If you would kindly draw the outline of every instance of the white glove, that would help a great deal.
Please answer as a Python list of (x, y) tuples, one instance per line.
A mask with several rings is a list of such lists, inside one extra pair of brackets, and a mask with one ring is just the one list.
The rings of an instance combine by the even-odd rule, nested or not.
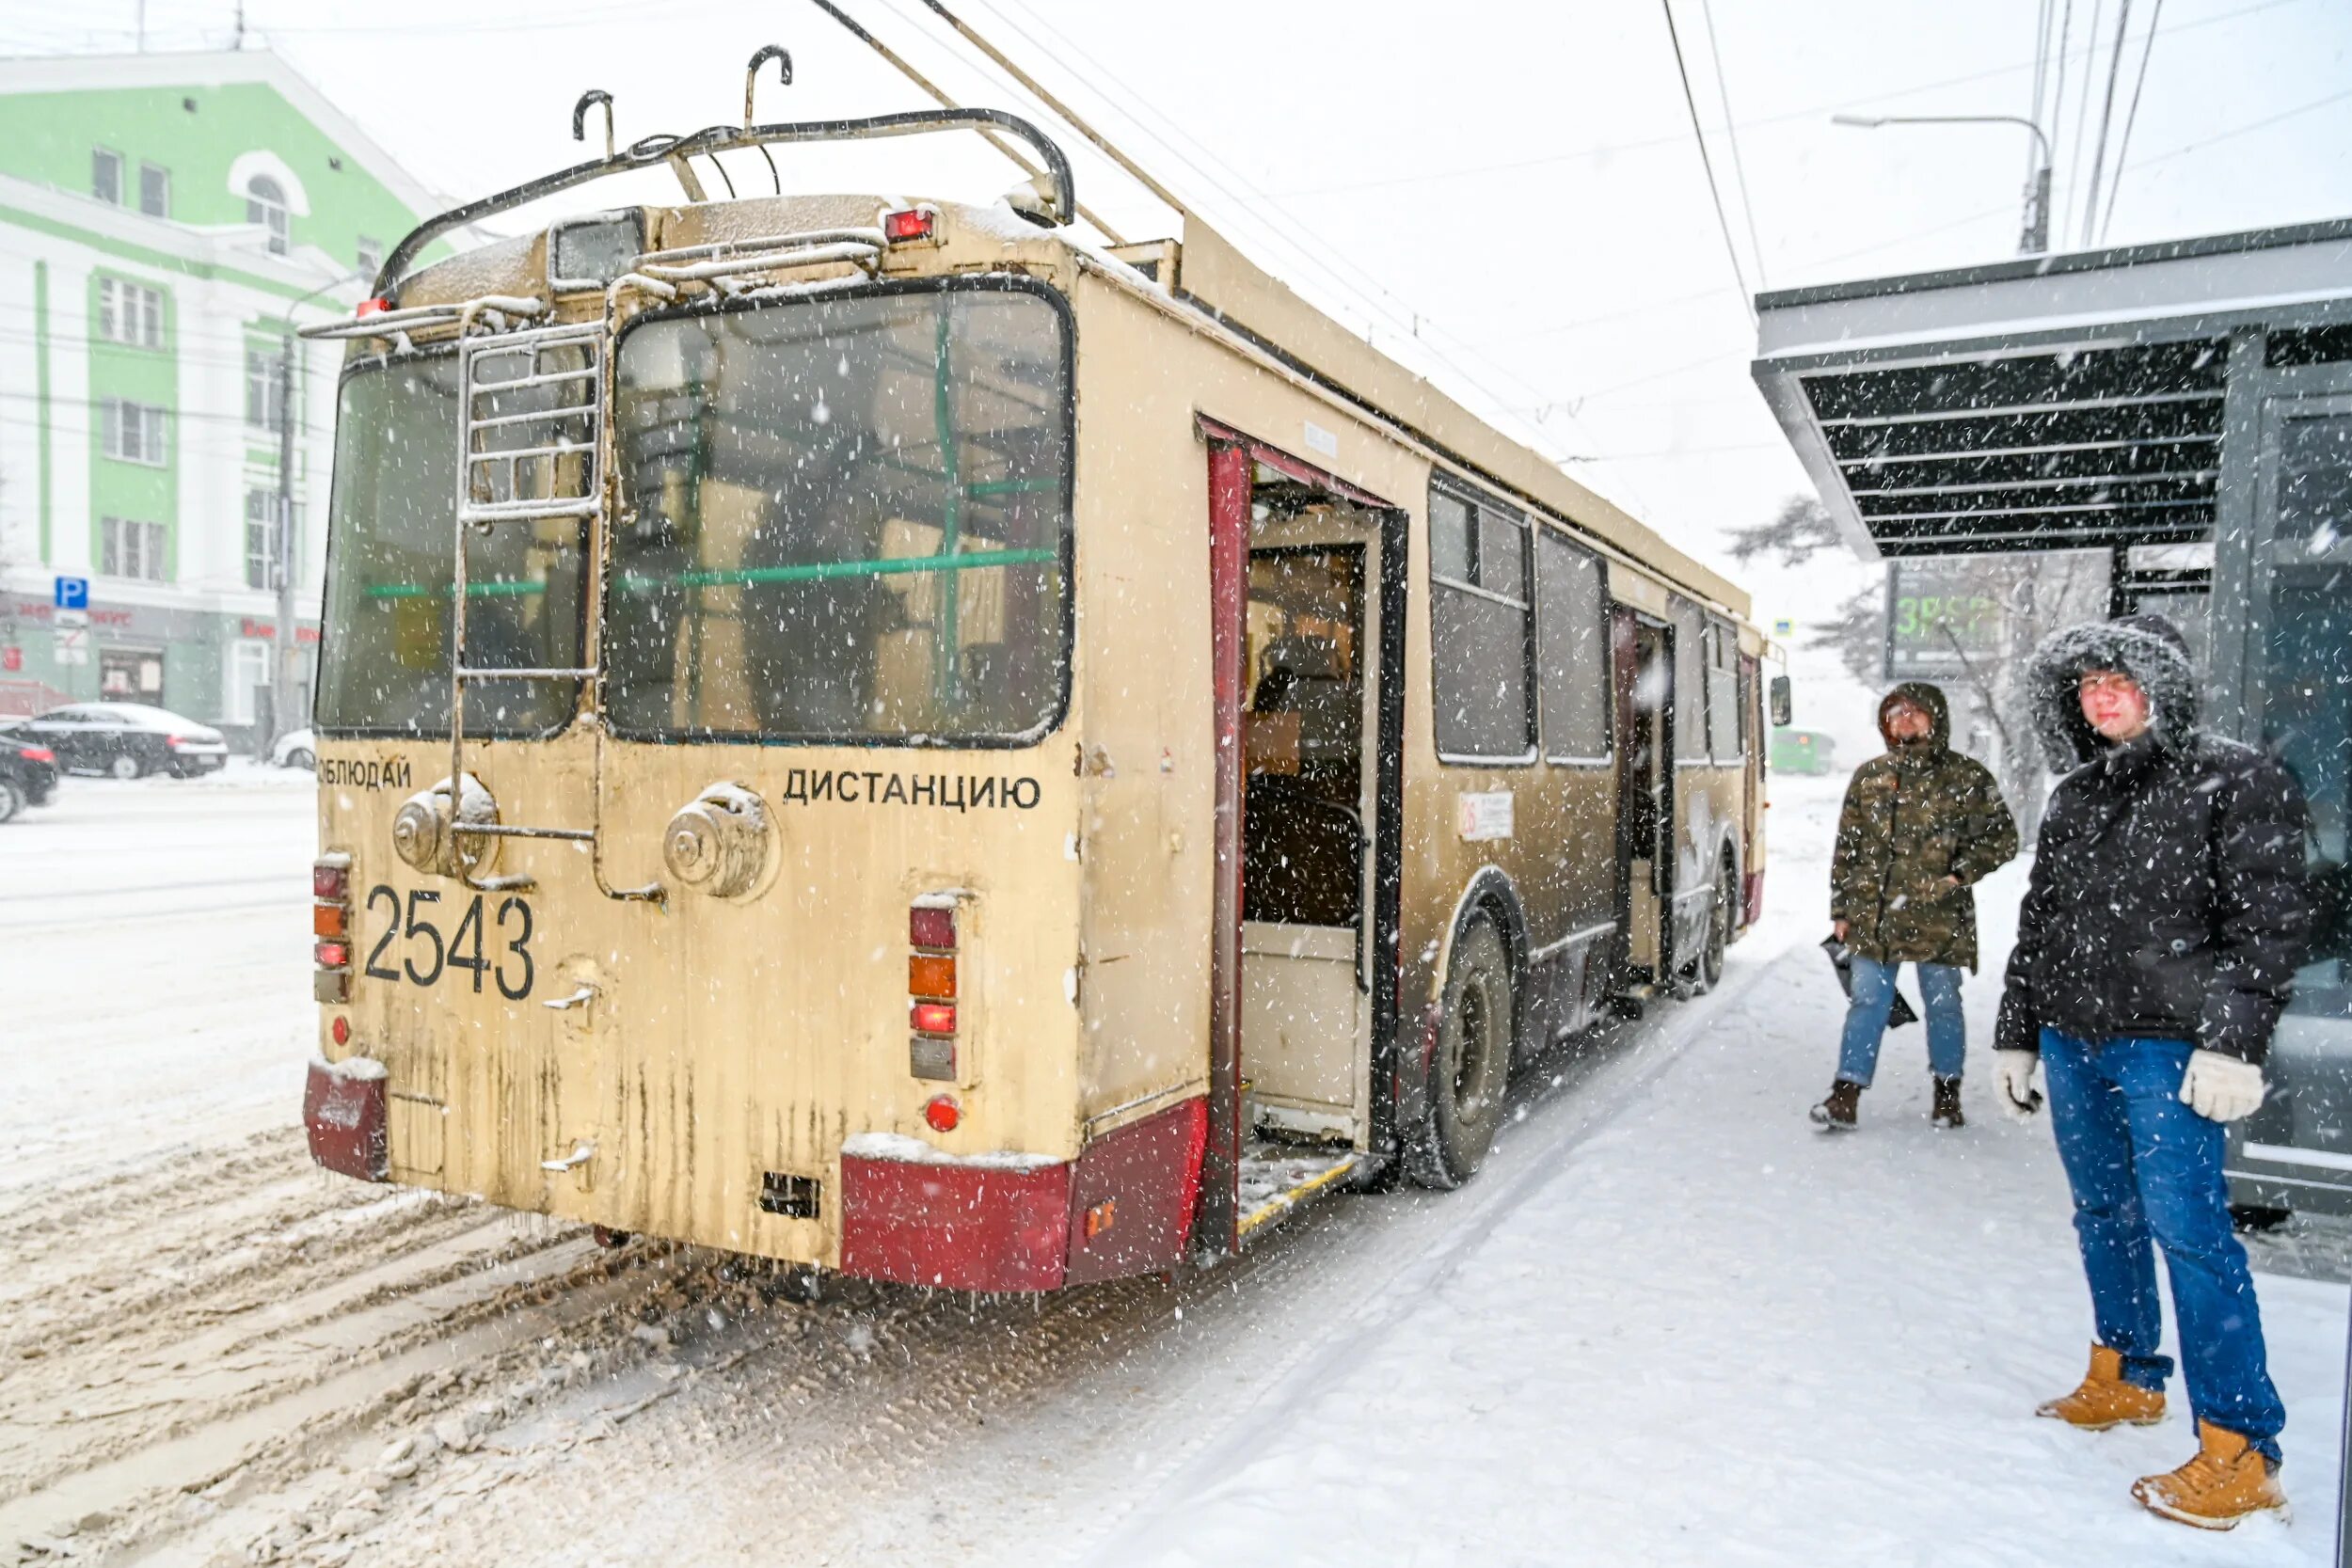
[(2184, 1074), (2179, 1098), (2199, 1115), (2223, 1124), (2245, 1117), (2261, 1105), (2265, 1090), (2262, 1069), (2256, 1065), (2213, 1051), (2201, 1049), (2193, 1052)]
[(2001, 1049), (1994, 1052), (1994, 1076), (2003, 1110), (2012, 1120), (2028, 1122), (2041, 1103), (2041, 1096), (2033, 1087), (2032, 1081), (2040, 1061), (2039, 1052)]

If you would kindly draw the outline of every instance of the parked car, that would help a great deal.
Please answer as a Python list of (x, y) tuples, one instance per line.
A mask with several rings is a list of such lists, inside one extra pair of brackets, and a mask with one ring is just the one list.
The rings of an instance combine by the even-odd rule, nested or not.
[(1820, 732), (1782, 727), (1772, 730), (1769, 765), (1774, 772), (1819, 775), (1832, 772), (1835, 743), (1831, 736)]
[(59, 771), (54, 751), (31, 739), (13, 735), (0, 734), (0, 824), (13, 819), (29, 806), (46, 804), (55, 789)]
[(309, 726), (290, 732), (278, 740), (272, 749), (271, 761), (278, 766), (307, 770), (314, 768), (316, 764), (316, 750), (314, 733)]
[(224, 768), (229, 752), (222, 734), (179, 715), (146, 705), (112, 702), (69, 704), (20, 722), (9, 732), (16, 737), (53, 750), (61, 770), (105, 772), (118, 779), (132, 780), (150, 772), (166, 772), (182, 779)]

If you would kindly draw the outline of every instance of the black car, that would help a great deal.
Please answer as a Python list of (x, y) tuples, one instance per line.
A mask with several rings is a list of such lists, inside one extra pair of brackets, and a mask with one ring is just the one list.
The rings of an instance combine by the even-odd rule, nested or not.
[(0, 734), (0, 824), (13, 819), (28, 806), (46, 804), (55, 789), (59, 771), (54, 751), (36, 741), (18, 736)]
[(44, 712), (11, 727), (10, 736), (54, 751), (58, 768), (66, 770), (104, 772), (130, 781), (150, 772), (167, 772), (181, 779), (224, 768), (229, 750), (220, 733), (161, 708), (132, 703), (95, 702), (70, 705)]

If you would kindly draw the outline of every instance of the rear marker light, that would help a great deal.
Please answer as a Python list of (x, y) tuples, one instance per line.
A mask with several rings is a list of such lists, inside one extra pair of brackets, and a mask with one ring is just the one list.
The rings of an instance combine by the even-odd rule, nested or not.
[(933, 238), (935, 214), (930, 210), (919, 208), (892, 212), (885, 214), (882, 223), (885, 238), (893, 244)]
[(320, 901), (313, 904), (313, 936), (324, 938), (342, 938), (346, 933), (347, 906), (340, 902)]
[(956, 1029), (956, 1008), (952, 1004), (915, 1002), (911, 1005), (912, 1024), (915, 1032), (930, 1035), (952, 1035)]
[(1084, 1214), (1084, 1236), (1089, 1240), (1113, 1227), (1116, 1223), (1116, 1198), (1111, 1198), (1089, 1208)]
[(348, 1019), (339, 1016), (333, 1020), (330, 1029), (331, 1036), (337, 1045), (341, 1046), (349, 1044), (351, 1031)]
[(927, 1102), (924, 1113), (926, 1122), (933, 1131), (944, 1133), (954, 1131), (960, 1123), (961, 1112), (957, 1101), (948, 1096), (940, 1095)]
[(315, 947), (315, 958), (321, 968), (342, 970), (348, 968), (349, 953), (347, 945), (341, 941), (320, 941)]
[(322, 899), (342, 899), (347, 897), (348, 877), (348, 864), (331, 861), (314, 862), (312, 889), (313, 896)]

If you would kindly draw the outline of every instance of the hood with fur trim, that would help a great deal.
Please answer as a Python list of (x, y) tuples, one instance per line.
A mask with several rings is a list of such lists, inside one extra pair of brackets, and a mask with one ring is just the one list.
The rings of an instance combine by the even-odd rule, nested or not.
[(2078, 681), (2085, 673), (2109, 671), (2128, 675), (2150, 699), (2152, 734), (2162, 748), (2178, 749), (2190, 741), (2198, 716), (2198, 691), (2185, 642), (2176, 626), (2160, 615), (2145, 614), (2068, 627), (2048, 637), (2034, 653), (2027, 669), (2028, 697), (2034, 725), (2050, 769), (2062, 773), (2093, 761), (2110, 749), (2081, 715)]
[(1928, 749), (1939, 751), (1949, 747), (1950, 722), (1947, 701), (1939, 687), (1923, 681), (1907, 681), (1892, 689), (1883, 699), (1878, 711), (1878, 724), (1883, 741), (1890, 751), (1899, 750), (1887, 728), (1889, 710), (1899, 702), (1906, 702), (1926, 711), (1932, 721)]

